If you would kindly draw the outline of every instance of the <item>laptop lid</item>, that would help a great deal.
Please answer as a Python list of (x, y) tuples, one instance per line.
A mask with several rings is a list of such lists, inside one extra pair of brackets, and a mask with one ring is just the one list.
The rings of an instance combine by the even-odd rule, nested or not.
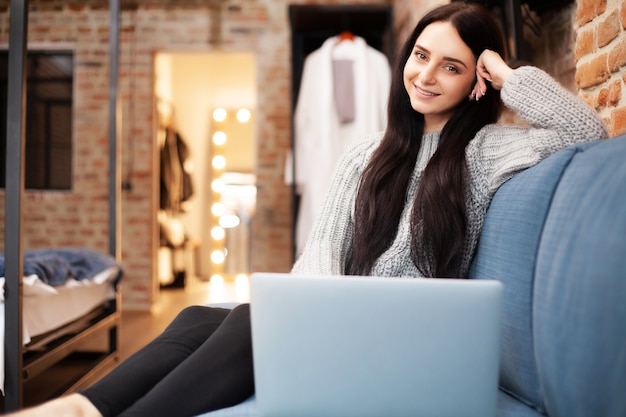
[(356, 416), (487, 417), (495, 415), (498, 377), (502, 284), (497, 281), (412, 279), (360, 277), (306, 277), (293, 275), (256, 273), (251, 276), (251, 314), (256, 395), (259, 416), (285, 417)]

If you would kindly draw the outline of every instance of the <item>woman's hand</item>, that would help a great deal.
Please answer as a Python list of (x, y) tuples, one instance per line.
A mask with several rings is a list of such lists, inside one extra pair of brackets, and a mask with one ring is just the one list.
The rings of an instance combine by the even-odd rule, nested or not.
[(501, 89), (513, 70), (509, 67), (499, 54), (490, 50), (486, 50), (482, 52), (477, 61), (476, 68), (477, 81), (470, 95), (470, 99), (478, 100), (486, 94), (487, 90), (486, 81), (489, 81), (492, 87), (497, 90)]

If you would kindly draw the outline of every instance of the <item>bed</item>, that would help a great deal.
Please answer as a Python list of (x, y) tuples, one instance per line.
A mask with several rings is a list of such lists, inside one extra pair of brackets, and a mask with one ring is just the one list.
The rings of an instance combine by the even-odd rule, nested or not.
[[(61, 248), (39, 249), (35, 254), (23, 250), (22, 213), (24, 194), (25, 96), (25, 68), (28, 26), (28, 1), (10, 0), (7, 99), (7, 123), (6, 168), (3, 273), (2, 325), (1, 372), (5, 395), (0, 400), (4, 412), (15, 411), (25, 406), (80, 389), (90, 384), (114, 367), (119, 359), (120, 293), (118, 285), (122, 272), (118, 261), (121, 257), (120, 241), (121, 191), (121, 154), (118, 136), (121, 129), (118, 92), (120, 0), (109, 0), (109, 133), (109, 211), (108, 253), (82, 248)], [(74, 369), (69, 380), (65, 380), (51, 390), (46, 386), (58, 384), (58, 374), (51, 372), (57, 364), (84, 350), (90, 350), (96, 344), (95, 356), (91, 354), (78, 370)], [(53, 256), (72, 257), (81, 271), (62, 276), (46, 275), (46, 270), (63, 262)], [(45, 391), (26, 384), (42, 378)], [(41, 260), (45, 251), (46, 261), (33, 265), (31, 255)], [(100, 266), (88, 271), (84, 264), (94, 263)], [(42, 391), (49, 397), (42, 397)]]
[[(32, 250), (25, 251), (23, 260), (22, 315), (22, 335), (24, 352), (23, 371), (23, 383), (36, 377), (48, 367), (74, 352), (74, 348), (68, 346), (69, 339), (75, 342), (81, 332), (90, 332), (94, 324), (106, 319), (111, 326), (103, 326), (108, 330), (119, 321), (114, 315), (115, 311), (117, 288), (122, 276), (122, 268), (112, 256), (87, 248), (79, 247)], [(0, 294), (0, 338), (2, 342), (0, 346), (0, 386), (4, 392), (4, 323), (5, 319), (4, 290)], [(4, 288), (4, 257), (0, 255), (0, 287)], [(65, 337), (64, 352), (50, 353), (62, 345), (58, 342)], [(106, 357), (116, 352), (104, 350)]]

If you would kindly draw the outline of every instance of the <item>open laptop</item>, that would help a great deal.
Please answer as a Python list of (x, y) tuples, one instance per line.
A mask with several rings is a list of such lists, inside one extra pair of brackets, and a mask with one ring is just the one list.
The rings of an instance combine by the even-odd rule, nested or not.
[(360, 277), (308, 277), (284, 274), (255, 273), (251, 278), (251, 312), (255, 381), (259, 417), (368, 417), (418, 416), (423, 417), (491, 417), (495, 415), (498, 377), (502, 284), (497, 281), (412, 279)]

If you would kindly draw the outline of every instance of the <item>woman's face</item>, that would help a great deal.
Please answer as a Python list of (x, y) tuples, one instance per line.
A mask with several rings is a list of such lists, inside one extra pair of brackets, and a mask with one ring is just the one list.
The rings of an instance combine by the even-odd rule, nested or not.
[(414, 110), (424, 115), (426, 132), (432, 132), (441, 130), (462, 100), (467, 100), (475, 83), (476, 61), (471, 50), (463, 41), (454, 27), (448, 22), (434, 22), (426, 27), (417, 39), (412, 53), (409, 57), (404, 68), (404, 84)]

